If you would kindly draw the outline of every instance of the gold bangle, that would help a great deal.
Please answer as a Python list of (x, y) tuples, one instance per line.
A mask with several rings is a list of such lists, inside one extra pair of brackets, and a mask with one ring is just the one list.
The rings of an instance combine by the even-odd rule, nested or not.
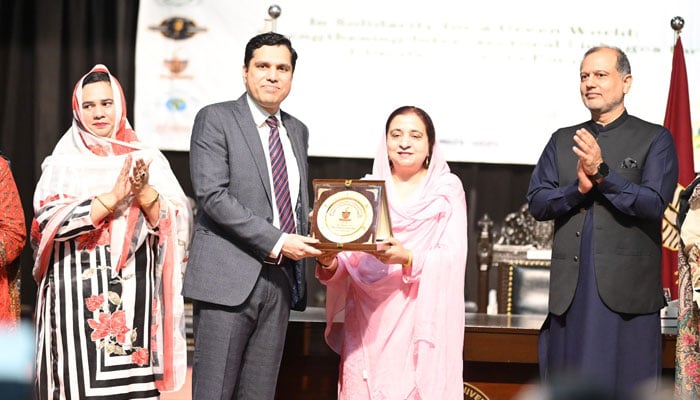
[(103, 202), (99, 196), (96, 196), (95, 198), (109, 213), (113, 213), (114, 211), (113, 209), (108, 206)]
[(160, 196), (159, 192), (156, 191), (157, 194), (156, 195), (153, 200), (143, 205), (149, 207), (155, 203), (159, 200), (159, 196)]
[(408, 252), (408, 261), (404, 264), (402, 264), (402, 267), (405, 268), (409, 268), (412, 266), (413, 258), (412, 253), (409, 249)]

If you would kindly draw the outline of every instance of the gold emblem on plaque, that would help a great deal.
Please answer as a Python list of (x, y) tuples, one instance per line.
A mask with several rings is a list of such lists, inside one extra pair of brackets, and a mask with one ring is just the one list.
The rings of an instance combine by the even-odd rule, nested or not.
[(362, 237), (372, 225), (374, 214), (372, 205), (365, 195), (352, 191), (345, 191), (335, 193), (328, 197), (319, 208), (319, 214), (324, 218), (317, 220), (319, 231), (324, 237), (333, 242), (340, 243), (346, 243), (354, 241)]
[(391, 227), (385, 190), (384, 181), (356, 180), (328, 180), (318, 179), (313, 181), (315, 200), (315, 204), (312, 222), (312, 235), (321, 241), (316, 247), (322, 249), (337, 249), (370, 251), (377, 250), (383, 240), (391, 236)]

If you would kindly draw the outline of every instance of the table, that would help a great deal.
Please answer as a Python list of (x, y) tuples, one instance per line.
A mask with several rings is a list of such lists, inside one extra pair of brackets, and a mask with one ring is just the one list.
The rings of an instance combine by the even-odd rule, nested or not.
[[(489, 400), (510, 400), (521, 390), (539, 379), (537, 345), (538, 332), (545, 316), (466, 314), (464, 356), (464, 380), (485, 394)], [(662, 328), (663, 348), (663, 374), (672, 378), (675, 367), (675, 346), (677, 330), (673, 328)]]
[[(537, 338), (544, 316), (511, 315), (494, 315), (467, 313), (463, 353), (464, 363), (465, 399), (482, 400), (511, 400), (521, 390), (531, 384), (539, 378), (537, 363)], [(292, 311), (279, 378), (276, 398), (282, 400), (315, 400), (336, 399), (339, 357), (326, 345), (323, 335), (325, 324), (324, 309), (313, 308), (301, 313)], [(663, 340), (663, 362), (664, 374), (672, 377), (674, 372), (676, 331), (672, 328), (663, 328), (662, 332)]]

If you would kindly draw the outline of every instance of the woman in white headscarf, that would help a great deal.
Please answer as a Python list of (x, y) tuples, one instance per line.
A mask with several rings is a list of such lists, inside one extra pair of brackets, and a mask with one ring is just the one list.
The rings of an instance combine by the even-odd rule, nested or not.
[(73, 123), (44, 162), (34, 197), (35, 217), (32, 228), (32, 244), (35, 250), (34, 277), (38, 284), (36, 316), (37, 332), (37, 398), (123, 399), (158, 398), (160, 391), (176, 390), (183, 385), (186, 371), (186, 352), (181, 285), (192, 218), (189, 202), (163, 154), (140, 143), (127, 121), (124, 97), (120, 84), (103, 65), (97, 65), (77, 82), (73, 95)]

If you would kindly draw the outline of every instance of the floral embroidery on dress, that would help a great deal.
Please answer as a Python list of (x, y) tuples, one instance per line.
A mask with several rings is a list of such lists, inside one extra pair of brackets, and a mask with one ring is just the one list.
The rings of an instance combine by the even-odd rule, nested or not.
[(126, 342), (126, 334), (131, 330), (126, 327), (125, 312), (122, 310), (112, 313), (114, 314), (103, 312), (98, 315), (98, 320), (88, 320), (88, 324), (94, 330), (90, 337), (94, 341), (100, 341), (100, 339), (105, 339), (113, 344), (112, 340), (115, 339), (117, 343), (122, 344)]
[[(138, 332), (126, 325), (126, 312), (120, 309), (121, 305), (121, 297), (116, 291), (109, 290), (106, 297), (103, 293), (84, 298), (86, 308), (93, 314), (97, 313), (96, 318), (87, 320), (88, 325), (92, 328), (91, 340), (95, 342), (97, 349), (104, 349), (108, 355), (131, 355), (131, 362), (140, 366), (148, 366), (150, 357), (148, 348), (126, 346), (128, 334), (131, 344), (138, 339)], [(89, 268), (83, 272), (83, 279), (90, 279), (95, 273), (95, 269)], [(111, 280), (112, 284), (121, 285), (121, 281), (134, 277), (130, 275), (123, 277), (117, 277)], [(110, 313), (108, 303), (115, 305), (117, 310)], [(106, 267), (97, 269), (112, 269)]]
[(698, 304), (693, 300), (694, 286), (693, 280), (697, 280), (700, 256), (700, 249), (696, 243), (689, 249), (679, 251), (679, 313), (677, 325), (678, 327), (676, 349), (675, 390), (678, 397), (686, 400), (695, 400), (700, 398), (700, 349), (698, 341), (700, 329), (700, 324)]
[(78, 250), (85, 251), (83, 250), (91, 251), (95, 249), (98, 245), (103, 246), (109, 244), (110, 233), (109, 224), (109, 220), (105, 217), (104, 224), (100, 227), (85, 233), (81, 235), (75, 239)]
[(698, 311), (697, 305), (694, 305), (693, 310), (686, 310), (679, 315), (679, 326), (677, 339), (682, 345), (677, 347), (676, 358), (676, 383), (682, 386), (683, 392), (688, 395), (687, 399), (698, 399), (697, 389), (700, 384), (700, 364), (697, 357), (698, 351), (697, 335), (698, 335), (697, 315)]
[(149, 353), (147, 349), (141, 348), (133, 353), (132, 352), (131, 360), (132, 358), (132, 363), (134, 363), (140, 366), (144, 366), (148, 365), (149, 361)]
[(86, 305), (89, 311), (94, 312), (97, 310), (102, 308), (104, 301), (104, 295), (100, 294), (101, 295), (94, 295), (87, 298), (85, 300)]

